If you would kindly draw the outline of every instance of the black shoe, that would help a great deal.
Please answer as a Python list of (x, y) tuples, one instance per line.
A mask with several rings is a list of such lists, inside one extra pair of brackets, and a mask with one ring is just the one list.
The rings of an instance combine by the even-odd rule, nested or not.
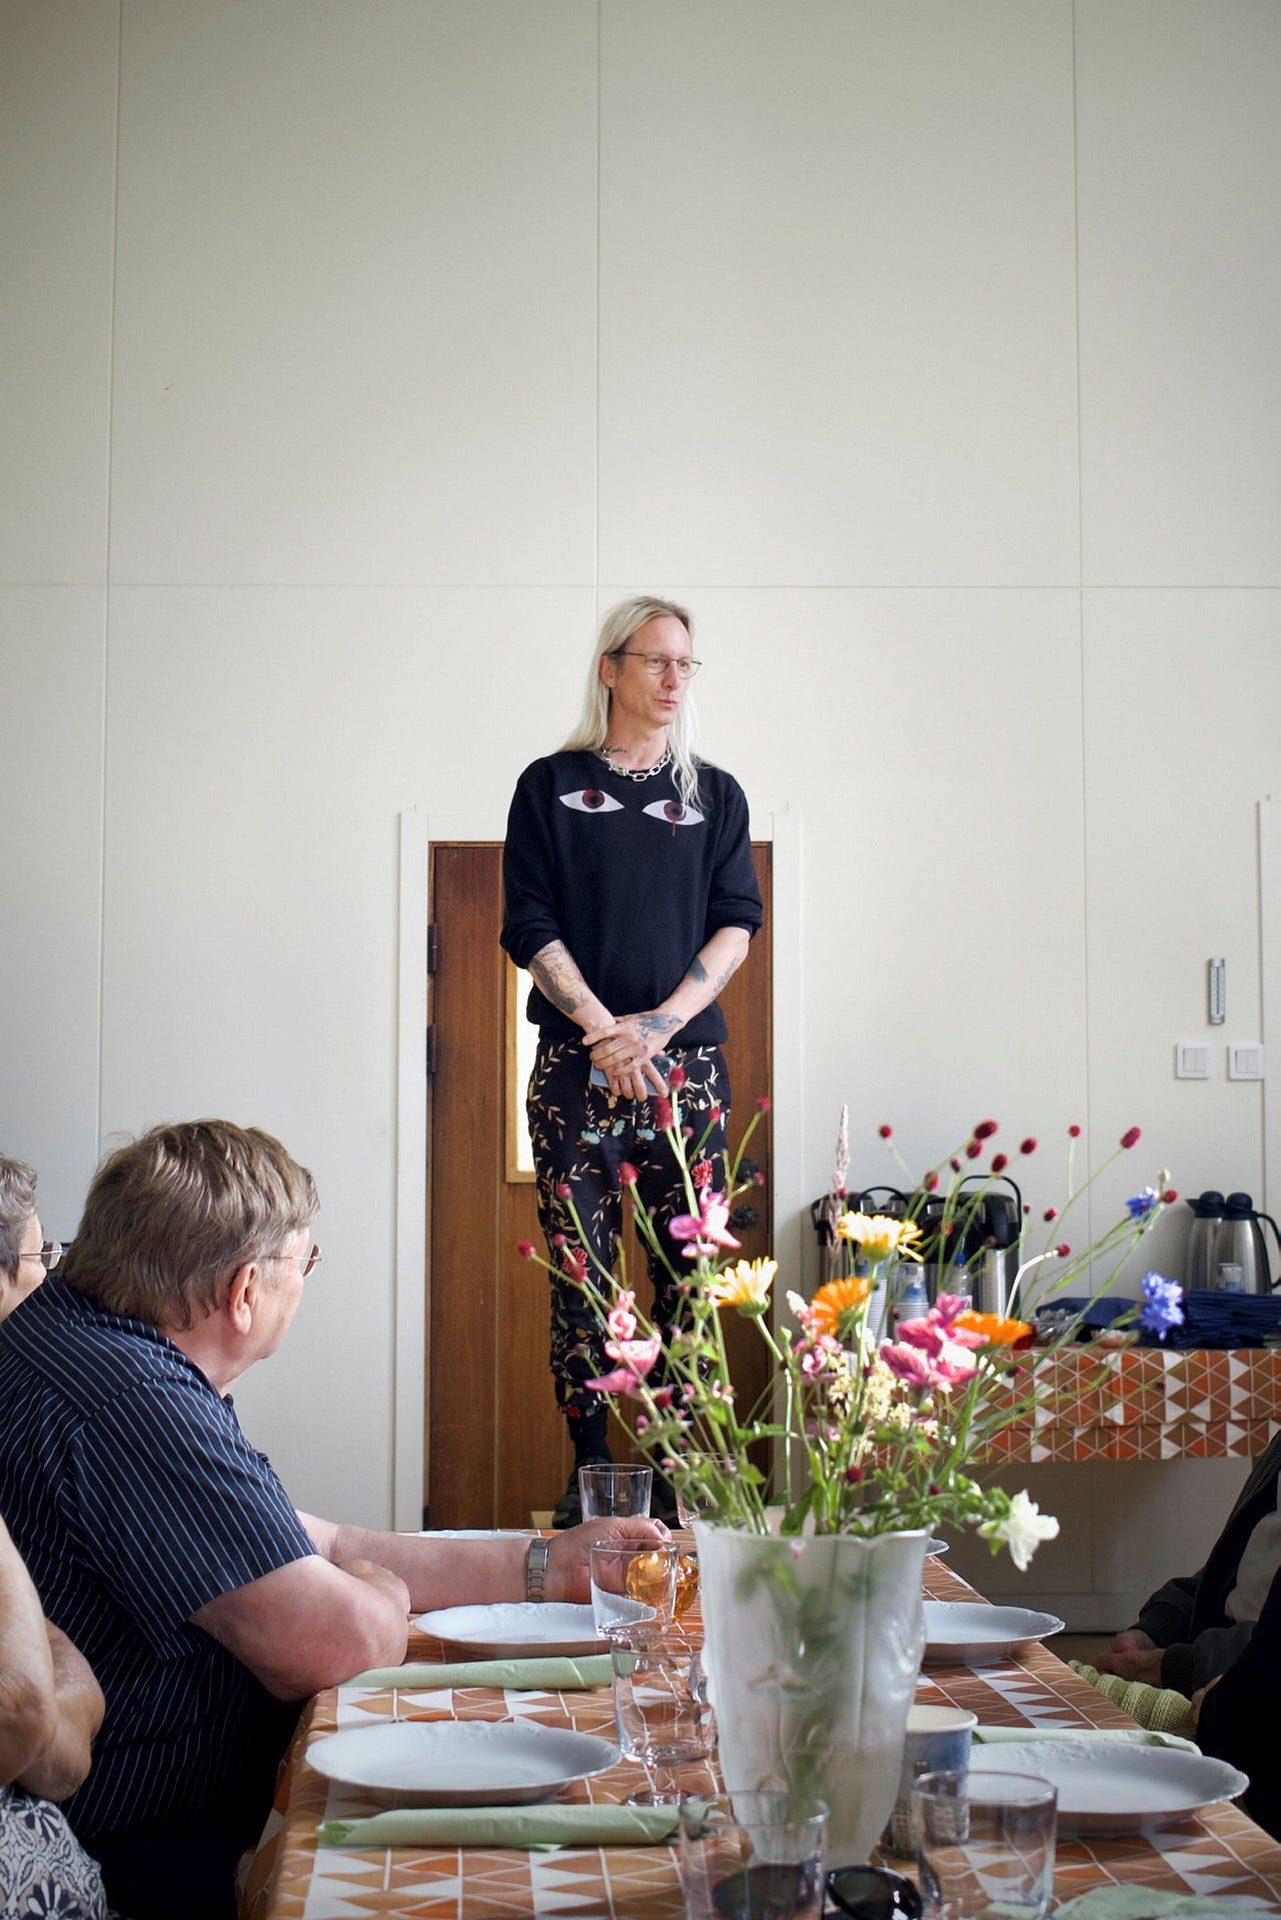
[(577, 1460), (572, 1468), (567, 1486), (553, 1509), (551, 1525), (554, 1530), (563, 1530), (578, 1525), (582, 1519), (578, 1477), (579, 1467), (598, 1464), (611, 1464), (610, 1456), (606, 1453)]

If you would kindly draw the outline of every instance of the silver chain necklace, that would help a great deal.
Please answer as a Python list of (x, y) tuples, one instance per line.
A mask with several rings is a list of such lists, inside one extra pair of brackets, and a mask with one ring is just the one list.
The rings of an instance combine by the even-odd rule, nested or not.
[(669, 744), (658, 761), (648, 768), (640, 769), (631, 769), (615, 766), (605, 750), (598, 751), (596, 755), (610, 770), (620, 777), (636, 781), (644, 781), (663, 771), (672, 761), (672, 751)]

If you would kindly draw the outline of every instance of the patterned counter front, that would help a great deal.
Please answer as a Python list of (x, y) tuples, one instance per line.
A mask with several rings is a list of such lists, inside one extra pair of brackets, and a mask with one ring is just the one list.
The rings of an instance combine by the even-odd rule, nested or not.
[(1281, 1352), (1266, 1349), (1169, 1351), (1137, 1348), (1111, 1349), (1092, 1342), (1038, 1358), (1034, 1349), (1018, 1359), (1018, 1384), (1026, 1389), (1028, 1368), (1034, 1370), (1038, 1397), (1035, 1407), (996, 1437), (980, 1457), (989, 1462), (1140, 1461), (1191, 1458), (1252, 1458), (1262, 1453), (1281, 1427)]

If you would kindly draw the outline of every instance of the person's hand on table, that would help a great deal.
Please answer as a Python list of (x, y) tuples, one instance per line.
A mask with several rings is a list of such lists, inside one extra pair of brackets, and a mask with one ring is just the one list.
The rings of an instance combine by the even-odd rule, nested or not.
[(1115, 1636), (1107, 1652), (1097, 1657), (1092, 1663), (1098, 1672), (1114, 1674), (1124, 1679), (1160, 1686), (1162, 1649), (1141, 1629), (1130, 1629)]
[(654, 1056), (663, 1050), (668, 1036), (678, 1024), (675, 1018), (652, 1011), (619, 1017), (610, 1024), (589, 1029), (584, 1035), (583, 1044), (591, 1050), (592, 1063), (604, 1072), (611, 1093), (636, 1100), (667, 1095), (667, 1082), (654, 1064)]
[(594, 1545), (603, 1543), (653, 1545), (666, 1544), (670, 1539), (669, 1529), (660, 1521), (641, 1517), (593, 1519), (557, 1533), (552, 1540), (548, 1560), (544, 1592), (548, 1600), (584, 1603), (590, 1599), (590, 1549)]

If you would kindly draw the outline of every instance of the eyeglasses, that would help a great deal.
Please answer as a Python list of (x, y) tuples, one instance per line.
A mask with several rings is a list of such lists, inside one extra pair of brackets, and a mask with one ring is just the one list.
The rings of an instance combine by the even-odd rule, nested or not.
[(271, 1254), (263, 1257), (275, 1259), (299, 1259), (301, 1274), (304, 1279), (310, 1276), (323, 1257), (320, 1246), (314, 1243), (307, 1255), (282, 1252)]
[(680, 680), (687, 681), (698, 671), (703, 663), (699, 659), (687, 658), (672, 658), (659, 654), (642, 653), (620, 648), (613, 657), (633, 657), (643, 662), (645, 671), (654, 677), (659, 677), (670, 667), (674, 667)]
[(39, 1260), (46, 1273), (52, 1272), (60, 1262), (64, 1249), (60, 1242), (46, 1240), (39, 1249), (21, 1255), (20, 1258), (25, 1259)]

